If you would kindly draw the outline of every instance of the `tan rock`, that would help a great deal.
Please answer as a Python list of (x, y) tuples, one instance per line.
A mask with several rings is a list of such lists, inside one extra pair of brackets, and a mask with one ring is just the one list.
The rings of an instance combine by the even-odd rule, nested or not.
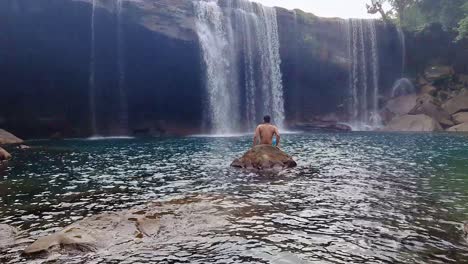
[(437, 100), (433, 96), (426, 94), (419, 97), (416, 101), (416, 106), (408, 114), (413, 115), (424, 114), (433, 118), (443, 126), (445, 127), (449, 127), (454, 125), (451, 115), (442, 108)]
[(415, 95), (403, 95), (405, 96), (400, 96), (392, 99), (388, 101), (385, 108), (390, 112), (396, 115), (396, 116), (400, 116), (408, 114), (416, 105), (416, 101), (418, 97)]
[(423, 114), (418, 115), (407, 115), (393, 119), (383, 130), (384, 131), (407, 132), (426, 132), (441, 131), (443, 130), (439, 123), (433, 118)]
[(450, 114), (454, 114), (463, 111), (468, 111), (468, 95), (459, 95), (452, 98), (443, 104), (443, 108)]
[(452, 132), (468, 132), (468, 123), (464, 123), (462, 124), (461, 124), (451, 127), (448, 129), (447, 130), (447, 131)]
[(7, 144), (20, 144), (24, 142), (22, 141), (24, 140), (20, 139), (9, 132), (5, 130), (1, 129), (0, 130), (0, 145)]
[(468, 112), (460, 112), (453, 115), (453, 117), (454, 123), (458, 125), (459, 124), (468, 123)]
[(297, 166), (297, 163), (288, 155), (282, 151), (278, 148), (270, 145), (257, 145), (250, 150), (239, 159), (234, 160), (234, 162), (230, 165), (233, 167), (249, 169), (264, 170), (268, 170), (273, 169), (280, 170), (295, 167)]
[(0, 161), (3, 161), (8, 160), (12, 158), (11, 154), (9, 153), (4, 149), (0, 147)]

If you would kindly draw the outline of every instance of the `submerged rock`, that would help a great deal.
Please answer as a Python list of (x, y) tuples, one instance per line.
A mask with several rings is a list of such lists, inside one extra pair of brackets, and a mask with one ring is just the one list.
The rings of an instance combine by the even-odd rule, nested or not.
[(65, 258), (70, 255), (87, 253), (92, 255), (106, 257), (115, 254), (123, 254), (124, 251), (133, 253), (143, 247), (152, 248), (159, 244), (166, 243), (172, 240), (183, 242), (197, 240), (203, 232), (221, 227), (226, 225), (226, 220), (213, 209), (217, 198), (208, 198), (188, 197), (163, 203), (153, 203), (132, 209), (119, 212), (105, 213), (84, 219), (73, 224), (56, 233), (47, 236), (41, 237), (25, 249), (23, 253), (28, 256), (35, 257), (46, 257), (52, 255), (62, 256)]
[(457, 113), (453, 115), (453, 119), (455, 123), (455, 124), (459, 125), (458, 124), (468, 123), (468, 112), (459, 112), (461, 113)]
[(17, 229), (11, 226), (4, 224), (0, 224), (0, 249), (8, 247), (14, 244), (18, 233)]
[(407, 115), (393, 119), (383, 130), (384, 131), (407, 132), (425, 132), (442, 131), (443, 129), (437, 121), (431, 117), (423, 114), (418, 115)]
[(448, 129), (447, 130), (447, 131), (452, 132), (468, 132), (468, 123), (464, 123), (462, 124), (461, 124), (451, 127)]
[(453, 97), (443, 104), (443, 108), (450, 114), (454, 114), (463, 111), (468, 111), (468, 95), (459, 95), (454, 97)]
[(297, 163), (293, 159), (293, 158), (282, 151), (278, 148), (270, 145), (257, 145), (250, 150), (246, 153), (241, 158), (234, 160), (231, 165), (232, 167), (248, 169), (265, 170), (271, 170), (269, 169), (280, 170), (296, 167)]
[(0, 161), (3, 161), (8, 160), (12, 158), (11, 154), (9, 153), (4, 149), (0, 147)]
[(7, 144), (19, 144), (23, 143), (23, 140), (19, 138), (7, 131), (2, 129), (0, 129), (0, 145)]

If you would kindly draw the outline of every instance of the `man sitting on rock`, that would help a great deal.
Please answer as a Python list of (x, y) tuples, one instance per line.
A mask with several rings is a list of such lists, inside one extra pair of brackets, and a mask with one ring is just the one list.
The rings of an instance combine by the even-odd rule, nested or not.
[(259, 125), (256, 129), (253, 144), (254, 148), (257, 145), (273, 145), (273, 136), (277, 137), (276, 138), (276, 147), (280, 147), (280, 136), (278, 128), (270, 123), (272, 118), (268, 115), (264, 117), (264, 123)]

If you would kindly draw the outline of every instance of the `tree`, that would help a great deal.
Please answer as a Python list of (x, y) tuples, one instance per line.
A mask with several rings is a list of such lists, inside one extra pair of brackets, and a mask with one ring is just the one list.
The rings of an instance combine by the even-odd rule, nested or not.
[[(366, 5), (369, 14), (373, 14), (380, 13), (384, 21), (390, 21), (390, 18), (396, 18), (399, 24), (401, 23), (405, 13), (406, 9), (418, 2), (417, 0), (371, 0), (371, 4)], [(386, 11), (385, 12), (385, 8), (386, 4), (390, 10)]]

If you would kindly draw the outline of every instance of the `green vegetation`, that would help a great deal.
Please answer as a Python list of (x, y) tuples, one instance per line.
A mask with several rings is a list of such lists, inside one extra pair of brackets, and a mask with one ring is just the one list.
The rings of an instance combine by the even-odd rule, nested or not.
[(371, 0), (371, 3), (367, 5), (368, 12), (372, 14), (380, 13), (384, 21), (395, 23), (406, 29), (415, 31), (420, 30), (433, 23), (441, 24), (445, 30), (455, 30), (458, 34), (456, 40), (461, 40), (468, 37), (468, 0)]

